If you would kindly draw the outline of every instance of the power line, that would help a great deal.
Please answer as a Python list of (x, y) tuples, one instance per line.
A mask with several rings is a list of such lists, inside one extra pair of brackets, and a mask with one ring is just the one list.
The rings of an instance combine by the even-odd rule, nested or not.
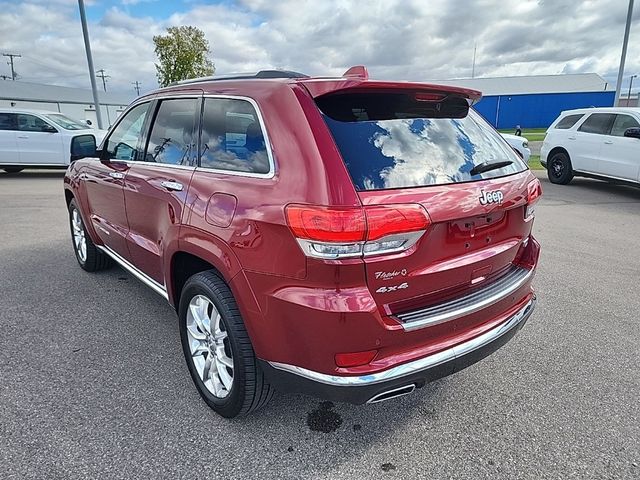
[(106, 93), (106, 79), (109, 78), (110, 78), (110, 76), (105, 74), (105, 70), (103, 69), (101, 69), (96, 71), (97, 76), (101, 78), (102, 79), (103, 87), (103, 88)]
[(11, 68), (11, 76), (13, 81), (15, 81), (17, 76), (15, 71), (14, 68), (14, 56), (15, 58), (19, 58), (22, 56), (19, 54), (7, 53), (3, 53), (2, 56), (8, 57), (11, 59), (7, 63)]
[(136, 80), (135, 82), (130, 82), (134, 85), (134, 89), (136, 90), (138, 97), (140, 94), (140, 87), (141, 83), (140, 82)]

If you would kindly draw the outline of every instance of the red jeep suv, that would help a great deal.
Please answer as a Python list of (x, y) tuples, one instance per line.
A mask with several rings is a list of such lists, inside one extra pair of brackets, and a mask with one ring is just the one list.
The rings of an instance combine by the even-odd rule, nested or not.
[(74, 160), (64, 179), (74, 250), (80, 266), (89, 272), (103, 269), (115, 262), (167, 300), (177, 310), (184, 353), (193, 382), (208, 405), (225, 418), (245, 414), (266, 404), (275, 389), (302, 392), (338, 402), (373, 403), (407, 394), (430, 381), (454, 373), (490, 354), (509, 340), (525, 323), (536, 305), (531, 284), (539, 255), (539, 245), (531, 234), (535, 207), (542, 186), (515, 152), (470, 106), (482, 96), (478, 91), (439, 85), (369, 80), (365, 67), (352, 67), (341, 78), (314, 78), (288, 71), (262, 71), (255, 75), (185, 81), (138, 98), (120, 117), (97, 150), (92, 136), (79, 137), (72, 148)]

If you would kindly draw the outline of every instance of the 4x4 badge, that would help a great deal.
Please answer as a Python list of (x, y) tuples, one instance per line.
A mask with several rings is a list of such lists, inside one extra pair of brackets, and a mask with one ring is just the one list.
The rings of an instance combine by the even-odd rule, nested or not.
[(481, 205), (485, 205), (495, 203), (499, 205), (502, 203), (504, 197), (503, 193), (499, 190), (491, 191), (487, 191), (481, 190), (481, 196), (479, 197), (479, 201)]

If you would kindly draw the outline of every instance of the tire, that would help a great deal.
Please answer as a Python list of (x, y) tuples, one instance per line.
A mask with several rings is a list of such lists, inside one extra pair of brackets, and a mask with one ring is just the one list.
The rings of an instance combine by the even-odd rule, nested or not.
[(7, 173), (9, 174), (18, 173), (25, 169), (21, 167), (4, 167), (3, 170)]
[(565, 185), (571, 182), (573, 175), (572, 165), (569, 156), (566, 152), (560, 151), (555, 153), (548, 159), (547, 166), (547, 171), (548, 177), (551, 183)]
[(93, 272), (106, 269), (113, 265), (113, 261), (104, 253), (96, 248), (85, 228), (80, 211), (77, 206), (75, 199), (72, 199), (69, 205), (69, 219), (72, 243), (77, 260), (81, 268), (89, 272)]
[(182, 346), (187, 365), (196, 388), (207, 405), (220, 415), (229, 418), (245, 415), (265, 405), (273, 395), (273, 388), (267, 383), (259, 366), (250, 340), (235, 300), (228, 286), (213, 270), (194, 274), (185, 284), (181, 294), (178, 311)]

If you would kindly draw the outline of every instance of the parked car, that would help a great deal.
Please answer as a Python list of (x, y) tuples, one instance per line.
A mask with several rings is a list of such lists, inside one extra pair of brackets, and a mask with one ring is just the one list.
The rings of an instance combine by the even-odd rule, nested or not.
[(627, 183), (635, 185), (640, 184), (640, 108), (618, 107), (607, 107), (570, 110), (562, 112), (548, 129), (541, 150), (541, 163), (547, 170), (549, 181), (558, 184), (568, 184), (574, 176), (581, 176)]
[(71, 146), (73, 138), (83, 135), (92, 134), (99, 143), (107, 131), (92, 129), (85, 123), (73, 119), (61, 113), (36, 110), (29, 110), (14, 108), (0, 109), (0, 168), (9, 173), (15, 173), (27, 168), (66, 168), (71, 160)]
[(481, 92), (447, 86), (369, 80), (364, 67), (353, 67), (340, 78), (311, 78), (292, 72), (264, 71), (254, 75), (223, 79), (202, 79), (161, 89), (136, 100), (111, 128), (100, 148), (69, 166), (64, 183), (74, 250), (79, 265), (88, 272), (119, 264), (170, 303), (177, 310), (183, 350), (192, 379), (205, 402), (225, 418), (245, 414), (267, 403), (275, 388), (360, 404), (377, 402), (404, 395), (430, 381), (463, 369), (501, 347), (521, 328), (534, 310), (535, 298), (531, 285), (540, 250), (532, 234), (535, 205), (541, 194), (540, 182), (500, 137), (470, 106)]
[(501, 133), (502, 136), (520, 156), (524, 161), (524, 162), (528, 162), (531, 152), (527, 138), (520, 136), (511, 134)]

